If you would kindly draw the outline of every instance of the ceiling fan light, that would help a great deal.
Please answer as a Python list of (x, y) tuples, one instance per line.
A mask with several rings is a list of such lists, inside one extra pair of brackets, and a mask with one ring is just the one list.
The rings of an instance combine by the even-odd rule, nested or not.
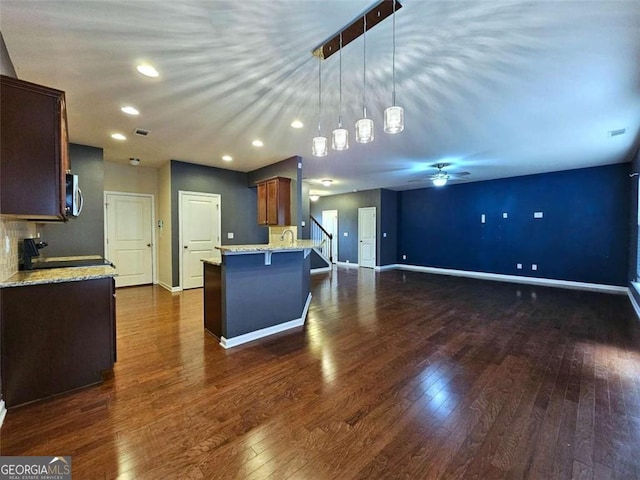
[(361, 143), (371, 143), (374, 139), (374, 127), (373, 120), (366, 118), (362, 118), (356, 122), (355, 128), (356, 130), (356, 142)]
[(432, 180), (433, 185), (437, 187), (445, 186), (448, 180), (448, 175), (438, 173)]
[(337, 151), (346, 150), (349, 148), (348, 131), (340, 126), (340, 127), (332, 131), (332, 148)]
[(321, 197), (317, 194), (310, 194), (309, 197), (310, 200), (314, 202), (318, 200)]
[(385, 109), (384, 114), (384, 132), (390, 134), (396, 134), (402, 132), (404, 129), (404, 110), (402, 107), (394, 105)]
[(312, 143), (312, 155), (318, 157), (322, 157), (327, 156), (328, 151), (327, 144), (327, 138), (322, 136), (318, 136), (313, 138)]

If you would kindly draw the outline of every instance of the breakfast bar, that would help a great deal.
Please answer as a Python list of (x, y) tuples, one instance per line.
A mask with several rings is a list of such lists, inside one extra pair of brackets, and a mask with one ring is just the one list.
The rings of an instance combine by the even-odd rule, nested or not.
[(220, 345), (229, 348), (303, 325), (311, 301), (310, 284), (310, 252), (317, 244), (309, 240), (299, 240), (288, 244), (241, 245), (216, 247), (220, 250), (221, 256), (204, 260), (204, 326), (206, 330), (220, 340)]

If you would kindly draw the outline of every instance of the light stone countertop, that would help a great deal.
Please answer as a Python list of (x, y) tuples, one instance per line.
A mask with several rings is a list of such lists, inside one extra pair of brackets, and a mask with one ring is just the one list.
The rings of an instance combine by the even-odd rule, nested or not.
[(294, 251), (321, 247), (324, 242), (317, 242), (313, 240), (297, 240), (292, 243), (287, 242), (279, 243), (260, 244), (250, 245), (231, 245), (217, 246), (216, 248), (220, 250), (223, 255), (228, 254), (249, 253), (253, 253), (288, 251)]
[[(16, 287), (32, 285), (89, 280), (101, 278), (113, 277), (117, 275), (115, 268), (108, 265), (101, 266), (75, 267), (71, 267), (29, 270), (25, 271), (19, 271), (3, 281), (0, 281), (0, 288)], [(74, 260), (79, 260), (100, 259), (100, 256), (73, 256), (71, 257), (51, 257), (38, 259), (38, 261), (46, 262)]]

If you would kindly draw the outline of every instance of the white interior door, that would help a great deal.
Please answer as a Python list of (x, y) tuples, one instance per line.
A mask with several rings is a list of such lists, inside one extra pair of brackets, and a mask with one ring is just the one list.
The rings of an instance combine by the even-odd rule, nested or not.
[(358, 236), (359, 243), (358, 262), (361, 267), (375, 268), (376, 262), (376, 208), (373, 207), (358, 208)]
[(153, 283), (153, 221), (152, 196), (121, 193), (114, 193), (105, 194), (106, 248), (106, 258), (115, 264), (117, 275), (115, 279), (117, 287), (130, 286)]
[[(332, 243), (332, 262), (336, 264), (338, 257), (338, 210), (326, 210), (322, 212), (322, 226), (327, 232), (333, 235), (331, 243)], [(329, 246), (326, 244), (323, 248), (323, 254), (329, 259)]]
[(181, 275), (181, 285), (183, 289), (203, 287), (203, 266), (201, 259), (214, 257), (220, 254), (214, 247), (220, 245), (220, 195), (179, 191), (179, 212), (181, 259), (180, 263)]

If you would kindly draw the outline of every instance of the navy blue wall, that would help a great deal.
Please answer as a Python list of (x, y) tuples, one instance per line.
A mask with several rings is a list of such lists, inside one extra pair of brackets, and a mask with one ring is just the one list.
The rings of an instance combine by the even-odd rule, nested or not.
[[(631, 294), (633, 294), (636, 301), (640, 304), (640, 293), (631, 284), (632, 281), (636, 282), (637, 273), (640, 269), (638, 266), (640, 263), (638, 256), (638, 237), (639, 233), (638, 222), (638, 192), (640, 177), (636, 176), (629, 179), (630, 187), (630, 196), (629, 203), (630, 207), (629, 224), (629, 257), (627, 274), (627, 278)], [(640, 148), (632, 158), (630, 172), (640, 172)]]
[[(173, 286), (178, 286), (180, 282), (179, 275), (179, 257), (180, 253), (179, 236), (178, 194), (179, 190), (217, 194), (221, 194), (221, 243), (225, 245), (236, 244), (256, 244), (268, 242), (268, 229), (257, 225), (257, 201), (255, 188), (248, 188), (248, 177), (247, 173), (199, 165), (171, 160), (171, 192), (172, 198), (171, 213), (172, 231), (172, 265), (173, 273), (172, 278)], [(227, 232), (233, 232), (235, 237), (231, 240), (227, 239)]]
[[(599, 167), (448, 186), (444, 188), (430, 188), (401, 192), (399, 196), (399, 262), (415, 265), (626, 286), (629, 250), (629, 200), (630, 194), (629, 167), (627, 163)], [(535, 220), (532, 214), (542, 210), (544, 218)], [(516, 263), (523, 263), (523, 270), (516, 270)], [(486, 215), (486, 224), (480, 222), (482, 213)], [(531, 264), (538, 264), (538, 271), (532, 271)], [(507, 220), (502, 217), (503, 211), (508, 214)]]
[(397, 263), (398, 235), (398, 204), (399, 192), (381, 189), (381, 212), (379, 216), (379, 220), (380, 230), (377, 236), (378, 240), (378, 260), (377, 265), (381, 266), (393, 264)]

